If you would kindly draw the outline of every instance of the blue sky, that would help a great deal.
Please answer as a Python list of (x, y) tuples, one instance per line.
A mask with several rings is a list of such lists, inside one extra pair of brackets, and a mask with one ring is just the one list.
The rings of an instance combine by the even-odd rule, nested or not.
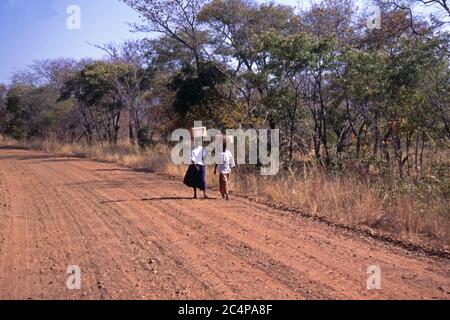
[[(139, 21), (138, 14), (122, 2), (118, 0), (0, 0), (0, 37), (2, 45), (0, 52), (0, 83), (8, 83), (13, 71), (23, 69), (34, 61), (40, 59), (64, 57), (82, 58), (89, 57), (100, 58), (105, 54), (101, 51), (88, 43), (101, 44), (112, 41), (119, 42), (125, 39), (143, 37), (143, 35), (131, 33), (127, 22)], [(66, 9), (71, 5), (78, 5), (81, 10), (81, 30), (68, 30), (65, 23), (69, 17)], [(277, 2), (296, 5), (298, 0), (278, 0)]]
[[(0, 37), (2, 45), (0, 52), (0, 83), (8, 83), (12, 72), (26, 67), (36, 60), (49, 58), (70, 57), (78, 59), (87, 57), (100, 58), (105, 54), (88, 43), (101, 44), (113, 41), (120, 42), (126, 39), (143, 37), (142, 34), (131, 33), (127, 22), (139, 21), (138, 14), (122, 2), (118, 0), (0, 0)], [(66, 22), (69, 17), (66, 9), (71, 5), (78, 5), (81, 10), (81, 30), (69, 30), (66, 26)], [(305, 9), (310, 0), (274, 0), (276, 2), (299, 7)], [(367, 0), (355, 0), (356, 3), (367, 3)]]
[[(38, 59), (65, 57), (81, 58), (88, 57), (100, 57), (104, 55), (99, 49), (92, 47), (89, 43), (101, 44), (112, 41), (119, 42), (126, 39), (139, 37), (129, 31), (128, 21), (138, 21), (138, 15), (126, 5), (117, 0), (0, 0), (0, 37), (2, 45), (0, 52), (0, 83), (7, 83), (12, 71), (21, 69)], [(69, 17), (66, 9), (71, 5), (78, 5), (81, 10), (81, 30), (69, 30), (66, 26), (66, 22)]]

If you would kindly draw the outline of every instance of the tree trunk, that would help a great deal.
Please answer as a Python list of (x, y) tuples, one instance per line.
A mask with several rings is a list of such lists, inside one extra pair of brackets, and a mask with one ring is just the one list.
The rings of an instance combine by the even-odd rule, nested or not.
[(398, 166), (398, 169), (399, 177), (402, 181), (403, 179), (403, 161), (401, 145), (401, 141), (400, 137), (396, 136), (393, 137), (394, 142), (395, 154)]

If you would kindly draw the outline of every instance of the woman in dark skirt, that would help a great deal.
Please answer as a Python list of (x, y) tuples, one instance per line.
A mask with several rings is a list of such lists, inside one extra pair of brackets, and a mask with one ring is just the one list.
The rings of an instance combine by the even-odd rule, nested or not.
[(184, 180), (184, 184), (194, 189), (194, 199), (198, 198), (197, 197), (197, 189), (203, 190), (204, 198), (207, 198), (206, 191), (206, 170), (204, 161), (206, 152), (204, 148), (200, 145), (192, 149), (191, 156), (192, 163), (189, 167), (186, 173)]

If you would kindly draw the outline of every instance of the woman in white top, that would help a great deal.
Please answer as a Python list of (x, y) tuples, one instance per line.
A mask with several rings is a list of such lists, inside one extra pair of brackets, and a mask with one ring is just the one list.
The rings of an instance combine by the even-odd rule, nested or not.
[(184, 180), (184, 184), (194, 189), (194, 199), (197, 199), (197, 189), (203, 190), (204, 198), (208, 198), (206, 194), (206, 175), (205, 160), (206, 152), (202, 145), (200, 144), (194, 148), (191, 153), (191, 159), (192, 163), (189, 167), (185, 176)]

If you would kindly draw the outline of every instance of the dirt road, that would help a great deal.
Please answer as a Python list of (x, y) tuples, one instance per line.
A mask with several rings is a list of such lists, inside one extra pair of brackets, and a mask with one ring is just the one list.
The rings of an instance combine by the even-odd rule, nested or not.
[[(450, 261), (445, 259), (422, 256), (372, 239), (350, 234), (322, 224), (243, 199), (234, 199), (230, 203), (219, 199), (203, 200), (190, 200), (191, 191), (179, 183), (154, 174), (137, 172), (108, 164), (0, 146), (0, 299), (262, 299), (417, 299), (450, 299)], [(381, 269), (381, 290), (366, 289), (367, 267), (375, 264)], [(67, 267), (77, 264), (81, 271), (81, 290), (68, 290), (66, 284), (68, 278)]]

